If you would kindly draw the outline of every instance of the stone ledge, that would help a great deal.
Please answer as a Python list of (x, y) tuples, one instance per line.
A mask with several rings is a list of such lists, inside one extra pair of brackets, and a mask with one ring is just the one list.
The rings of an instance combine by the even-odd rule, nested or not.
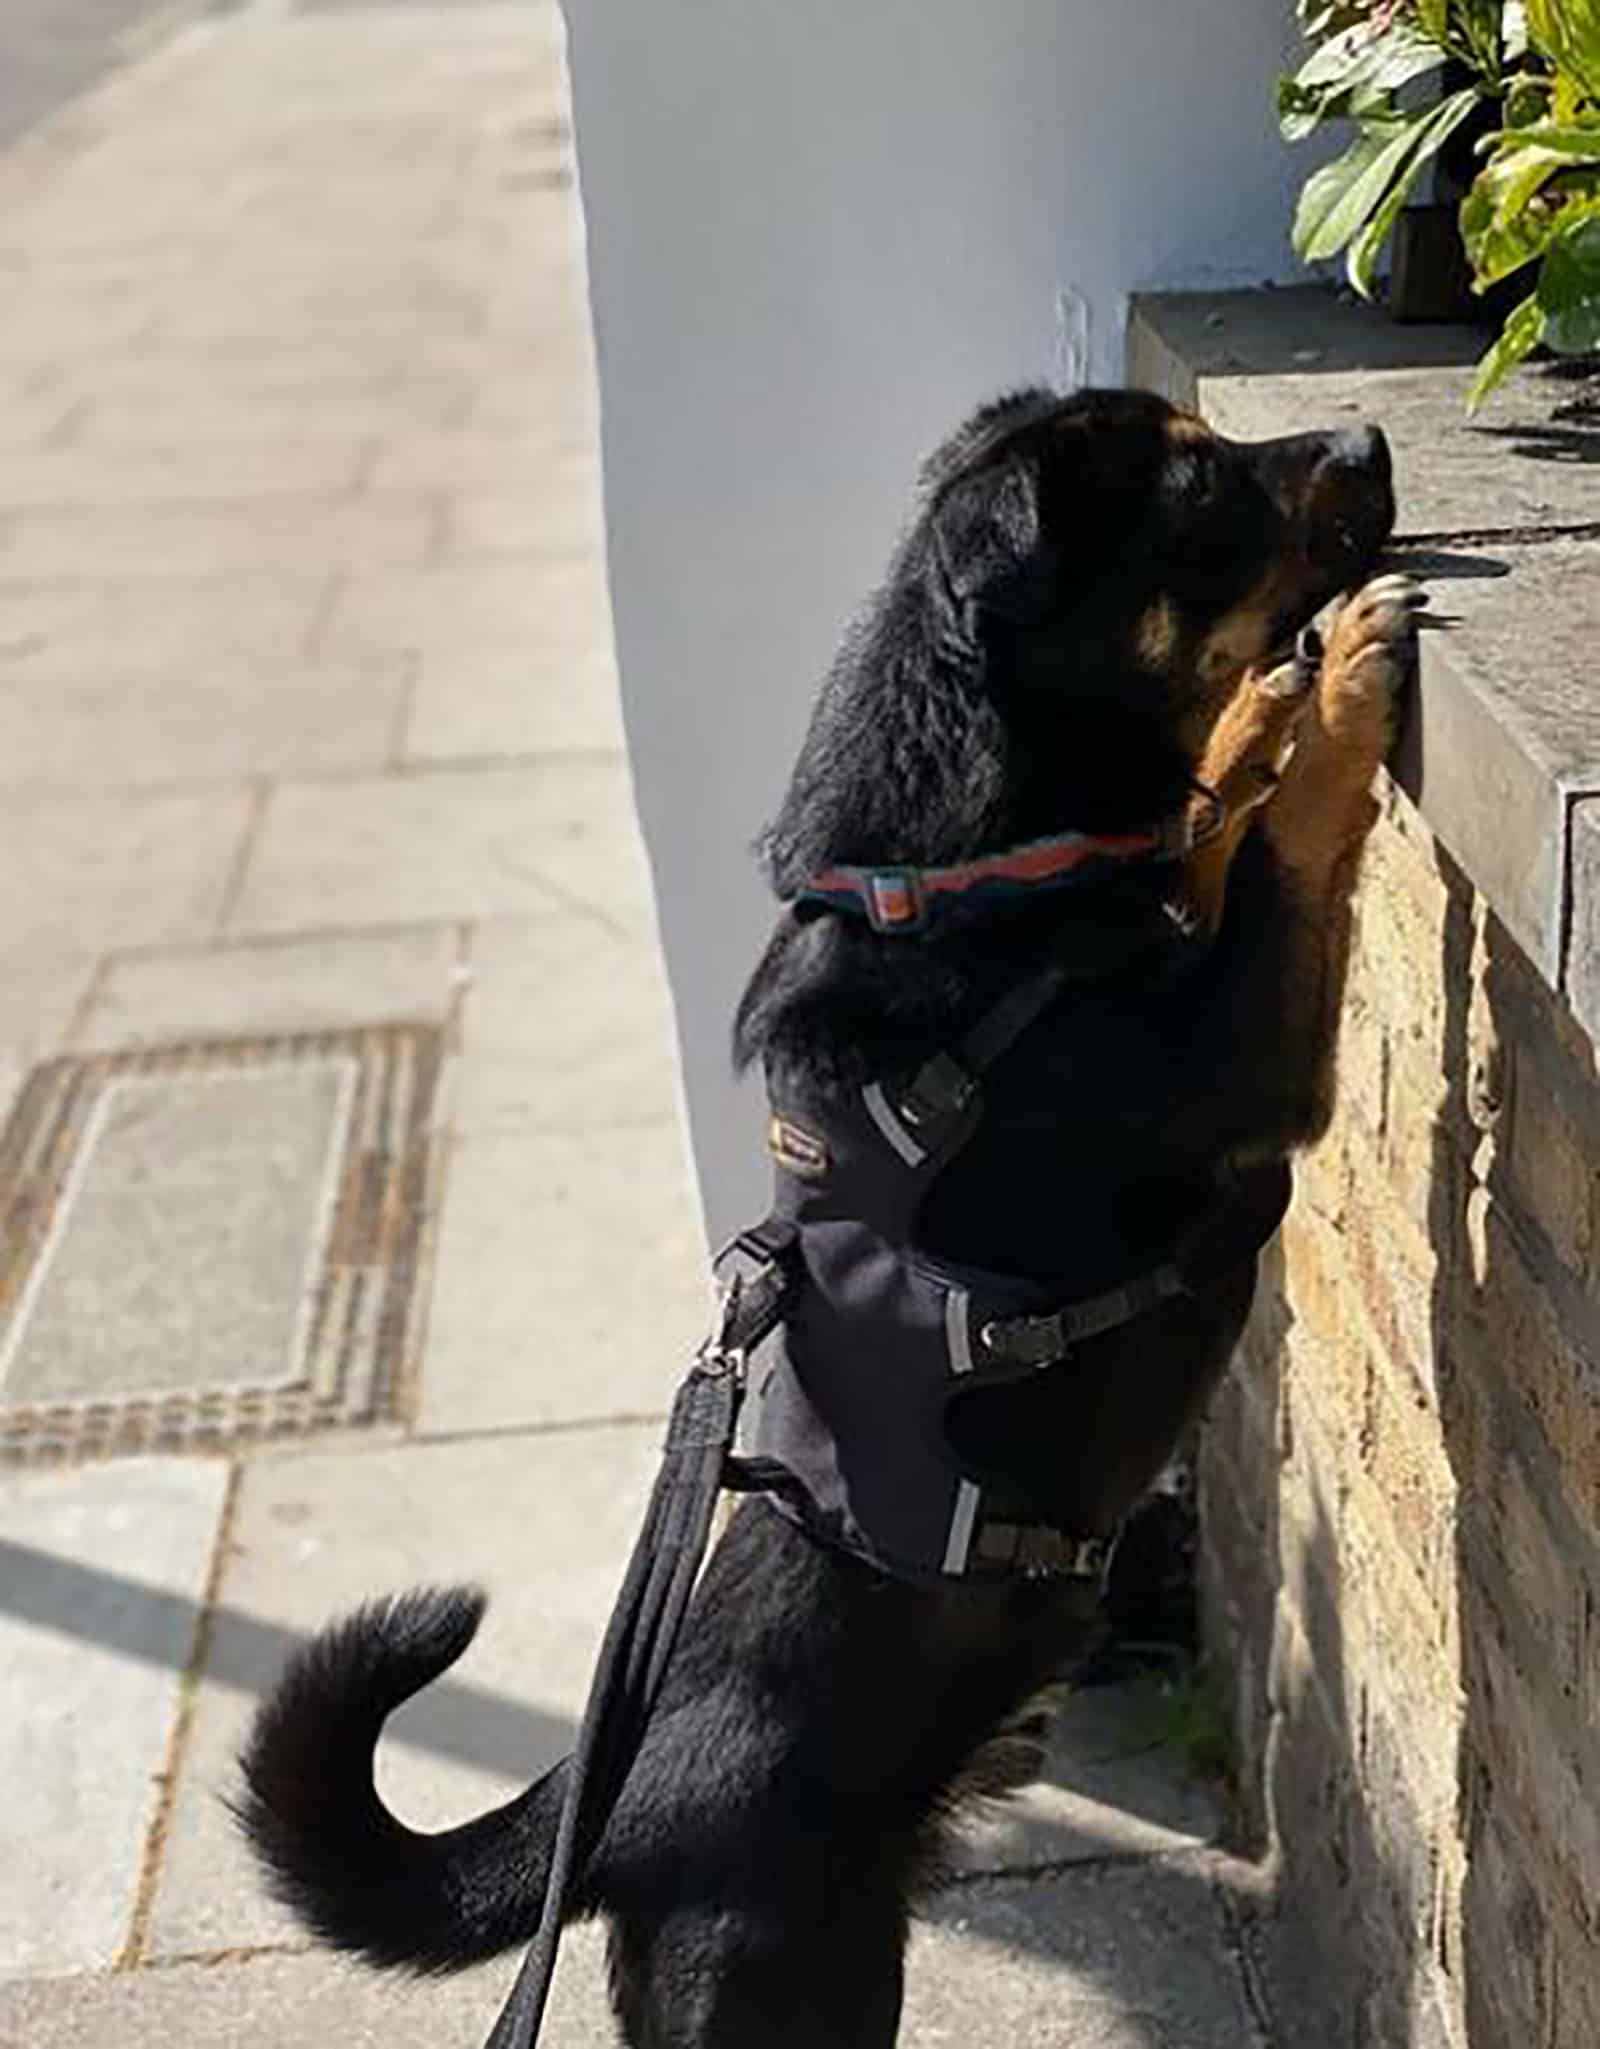
[(1252, 439), (1364, 417), (1383, 425), (1394, 447), (1401, 509), (1396, 549), (1433, 587), (1435, 628), (1425, 636), (1419, 693), (1393, 767), (1398, 780), (1552, 988), (1563, 994), (1593, 1039), (1600, 1028), (1600, 689), (1592, 681), (1600, 630), (1600, 421), (1564, 411), (1572, 390), (1552, 371), (1525, 368), (1471, 421), (1463, 401), (1484, 337), (1460, 328), (1404, 328), (1319, 286), (1276, 291), (1140, 296), (1131, 307), (1129, 380), (1197, 408), (1227, 434)]

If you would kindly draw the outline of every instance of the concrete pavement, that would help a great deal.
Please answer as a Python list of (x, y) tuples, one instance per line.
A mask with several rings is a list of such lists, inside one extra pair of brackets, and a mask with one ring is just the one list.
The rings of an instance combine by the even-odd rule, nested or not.
[[(52, 2049), (108, 2036), (280, 2049), (314, 2038), (447, 2046), (480, 2041), (510, 1963), (440, 1987), (383, 1982), (316, 1953), (260, 1892), (221, 1807), (249, 1709), (300, 1636), (355, 1599), (421, 1579), (480, 1578), (496, 1597), (483, 1637), (458, 1672), (399, 1717), (380, 1767), (385, 1793), (409, 1819), (435, 1825), (502, 1795), (563, 1752), (652, 1465), (661, 1409), (703, 1315), (702, 1249), (680, 1143), (671, 1032), (628, 786), (610, 657), (587, 323), (557, 14), (551, 5), (307, 4), (197, 18), (0, 155), (0, 793), (8, 826), (0, 904), (0, 1455), (0, 2043)], [(1158, 1697), (1087, 1694), (1066, 1716), (1047, 1781), (984, 1829), (914, 1949), (905, 2041), (1214, 2049), (1263, 2042), (1237, 1868), (1216, 1851), (1217, 1801), (1184, 1774)], [(551, 2044), (609, 2042), (595, 1937), (580, 1934), (563, 1969)]]

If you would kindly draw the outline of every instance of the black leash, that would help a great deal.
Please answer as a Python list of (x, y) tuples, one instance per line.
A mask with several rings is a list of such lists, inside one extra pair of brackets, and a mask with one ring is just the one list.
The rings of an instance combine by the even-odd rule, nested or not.
[(545, 1889), (540, 1923), (485, 2049), (532, 2049), (542, 2024), (562, 1929), (577, 1884), (634, 1763), (705, 1555), (719, 1492), (766, 1483), (761, 1471), (742, 1472), (731, 1455), (743, 1393), (746, 1356), (776, 1326), (787, 1278), (782, 1257), (795, 1236), (791, 1226), (772, 1219), (742, 1234), (717, 1263), (727, 1277), (716, 1328), (675, 1396), (658, 1475), (601, 1649), (573, 1756)]

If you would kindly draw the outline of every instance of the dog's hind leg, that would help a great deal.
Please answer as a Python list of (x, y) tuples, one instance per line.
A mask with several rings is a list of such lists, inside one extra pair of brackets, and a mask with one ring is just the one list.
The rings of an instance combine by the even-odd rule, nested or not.
[(906, 1918), (902, 1904), (842, 1867), (809, 1900), (791, 1886), (733, 1904), (684, 1905), (654, 1916), (620, 1914), (612, 1925), (609, 1951), (612, 1998), (628, 2049), (830, 2049), (894, 2049), (901, 2009)]

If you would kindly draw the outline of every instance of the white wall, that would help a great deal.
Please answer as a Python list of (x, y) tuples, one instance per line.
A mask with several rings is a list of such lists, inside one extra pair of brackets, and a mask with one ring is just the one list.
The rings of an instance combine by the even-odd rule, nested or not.
[(846, 617), (882, 569), (919, 459), (968, 408), (994, 390), (1027, 381), (1119, 381), (1124, 294), (1140, 285), (1239, 282), (1292, 272), (1285, 231), (1300, 164), (1276, 142), (1270, 87), (1294, 40), (1290, 0), (566, 0), (598, 346), (612, 587), (628, 736), (675, 999), (698, 1166), (713, 1236), (759, 1213), (767, 1187), (756, 1101), (730, 1082), (727, 1023), (771, 916), (747, 849), (778, 797), (813, 695)]

